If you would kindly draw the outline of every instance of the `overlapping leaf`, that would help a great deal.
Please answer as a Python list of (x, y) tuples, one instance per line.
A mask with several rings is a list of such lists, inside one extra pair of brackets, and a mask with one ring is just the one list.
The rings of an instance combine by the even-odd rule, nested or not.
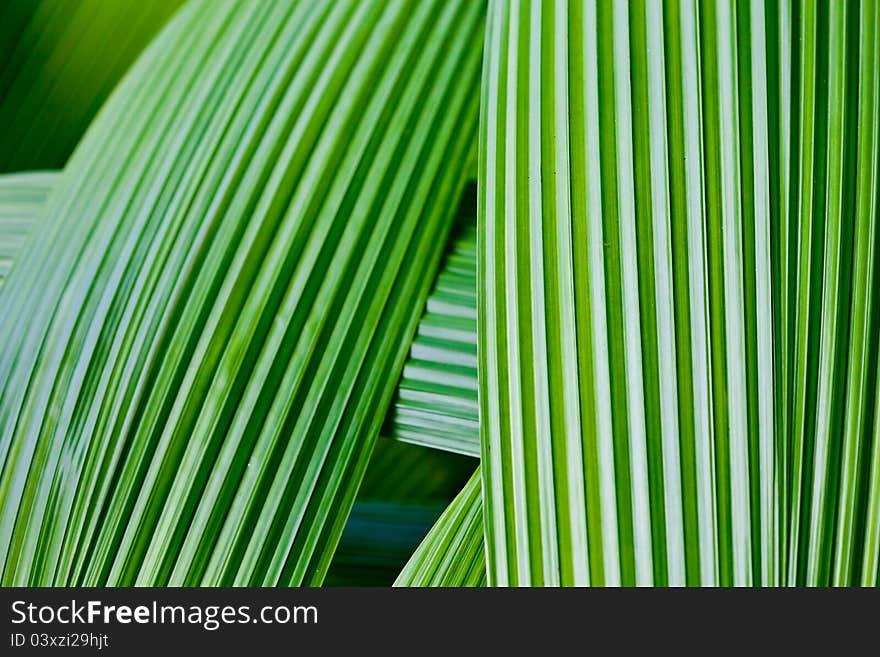
[(15, 584), (291, 584), (321, 582), (364, 470), (455, 213), (476, 131), (482, 14), (479, 4), (468, 2), (194, 2), (188, 3), (138, 60), (75, 152), (46, 209), (61, 220), (29, 242), (15, 271), (19, 282), (5, 290), (0, 359), (0, 546), (5, 582)]
[[(383, 421), (393, 438), (482, 457), (482, 466), (446, 510), (399, 575), (397, 585), (562, 584), (837, 584), (880, 584), (880, 432), (877, 214), (880, 209), (880, 2), (491, 0), (480, 95), (481, 6), (474, 2), (241, 2), (192, 0), (148, 49), (105, 107), (55, 187), (32, 239), (21, 248), (25, 216), (44, 201), (0, 180), (0, 249), (23, 251), (0, 297), (0, 555), (3, 582), (15, 584), (282, 584), (322, 582)], [(76, 129), (52, 124), (54, 98), (70, 96), (74, 123), (83, 118), (173, 3), (147, 6), (130, 39), (73, 93), (63, 82), (85, 53), (108, 50), (89, 36), (120, 21), (119, 6), (86, 1), (72, 8), (49, 2), (7, 7), (0, 70), (0, 116), (18, 138), (3, 139), (4, 157), (43, 156), (68, 147)], [(385, 582), (437, 512), (425, 498), (458, 474), (418, 448), (384, 441), (366, 477), (376, 499), (360, 498), (337, 560), (337, 582)], [(424, 306), (466, 177), (472, 174), (477, 100), (481, 103), (478, 228), (462, 221)], [(38, 23), (56, 43), (44, 72), (35, 48)]]

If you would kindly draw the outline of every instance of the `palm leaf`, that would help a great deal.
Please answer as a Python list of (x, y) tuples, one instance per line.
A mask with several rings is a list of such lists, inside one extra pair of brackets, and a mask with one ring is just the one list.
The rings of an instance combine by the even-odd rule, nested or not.
[[(411, 585), (880, 585), (880, 323), (876, 322), (880, 199), (880, 2), (849, 2), (490, 0), (488, 24), (474, 0), (187, 2), (104, 99), (178, 2), (14, 0), (0, 9), (0, 167), (60, 166), (82, 138), (63, 173), (0, 176), (0, 580), (6, 584), (386, 584)], [(476, 173), (479, 199), (462, 191)]]
[(788, 403), (784, 406), (791, 459), (787, 487), (791, 492), (786, 509), (788, 526), (787, 577), (788, 584), (841, 585), (877, 582), (876, 501), (876, 475), (880, 446), (875, 429), (877, 369), (876, 275), (880, 101), (880, 47), (878, 36), (880, 8), (876, 2), (807, 4), (793, 8), (788, 29), (793, 47), (790, 66), (791, 110), (787, 177), (783, 179), (787, 195), (791, 228), (787, 243), (786, 273), (787, 315), (783, 320), (788, 346), (786, 366)]
[[(855, 492), (866, 488), (871, 455), (865, 362), (877, 338), (865, 289), (876, 244), (877, 51), (875, 3), (822, 4), (793, 17), (790, 4), (677, 2), (491, 4), (485, 60), (479, 213), (480, 389), (490, 582), (502, 584), (754, 584), (828, 583), (836, 535), (838, 583), (853, 582), (852, 562), (875, 563), (873, 543), (857, 549), (869, 511)], [(850, 247), (853, 198), (859, 198), (859, 268), (855, 280), (843, 255)], [(844, 439), (842, 401), (847, 379), (856, 386), (849, 412), (855, 435)], [(859, 350), (851, 360), (845, 349), (850, 323)], [(796, 142), (801, 156), (795, 168), (787, 148)], [(862, 171), (854, 197), (845, 181)], [(799, 117), (799, 138), (791, 138), (792, 114)], [(800, 282), (794, 292), (786, 281), (796, 273)], [(842, 472), (839, 449), (848, 444)], [(795, 79), (792, 56), (802, 68)]]
[(468, 2), (221, 3), (193, 1), (187, 4), (147, 49), (114, 93), (71, 159), (46, 211), (53, 217), (78, 217), (30, 239), (5, 302), (15, 311), (1, 318), (0, 435), (0, 546), (5, 582), (15, 584), (320, 584), (343, 526), (391, 396), (455, 213), (475, 135), (482, 18), (479, 5)]
[[(629, 203), (636, 216), (635, 233), (641, 243), (653, 244), (655, 259), (641, 257), (638, 262), (639, 303), (631, 305), (624, 315), (665, 306), (673, 308), (673, 316), (641, 317), (641, 349), (644, 376), (636, 378), (644, 383), (644, 417), (671, 428), (684, 467), (677, 480), (667, 478), (666, 471), (675, 472), (676, 450), (657, 456), (657, 444), (663, 445), (662, 432), (646, 433), (644, 452), (650, 455), (653, 442), (655, 457), (648, 460), (646, 489), (652, 514), (664, 507), (666, 519), (682, 513), (685, 541), (667, 541), (667, 573), (673, 573), (672, 562), (677, 560), (679, 576), (668, 581), (681, 583), (681, 563), (685, 561), (688, 583), (780, 582), (798, 583), (873, 584), (877, 581), (878, 555), (877, 486), (880, 457), (877, 439), (871, 435), (872, 400), (864, 394), (875, 382), (874, 369), (865, 365), (876, 357), (876, 325), (871, 320), (873, 298), (867, 287), (874, 274), (877, 172), (877, 67), (876, 6), (864, 2), (858, 11), (835, 6), (829, 23), (826, 8), (800, 18), (788, 3), (766, 7), (740, 5), (735, 12), (721, 4), (695, 12), (695, 7), (670, 2), (664, 7), (662, 43), (666, 58), (663, 72), (649, 67), (633, 74), (630, 109), (625, 102), (605, 115), (615, 118), (632, 115), (633, 202)], [(550, 72), (554, 54), (542, 53), (529, 52), (529, 62), (515, 61), (511, 55), (498, 64), (497, 78), (484, 80), (484, 102), (499, 102), (497, 115), (489, 114), (489, 131), (501, 129), (511, 107), (531, 109), (526, 99), (509, 101), (504, 108), (493, 94), (507, 92), (503, 85), (524, 84), (517, 71), (530, 65), (529, 76)], [(499, 153), (498, 136), (484, 133), (484, 145), (490, 157), (485, 170), (499, 177), (485, 181), (486, 197), (492, 200), (511, 169), (503, 171), (500, 160), (528, 144), (528, 130), (553, 130), (545, 108), (536, 108), (528, 116), (528, 124), (513, 136), (507, 127), (505, 153)], [(637, 65), (646, 63), (646, 51), (664, 52), (657, 44), (658, 34), (650, 35), (648, 26), (661, 24), (660, 18), (643, 13), (652, 9), (633, 2), (627, 16), (611, 15), (611, 26), (624, 34), (629, 26), (628, 40), (622, 37)], [(505, 52), (504, 29), (517, 45), (526, 43), (522, 25), (540, 15), (542, 30), (557, 17), (546, 3), (538, 10), (522, 11), (519, 16), (502, 16), (510, 21), (494, 32), (494, 19), (504, 11), (494, 6), (489, 32), (501, 41), (488, 44), (487, 59)], [(805, 417), (790, 418), (791, 380), (797, 370), (808, 379), (800, 382), (801, 395), (815, 400), (825, 386), (825, 395), (840, 400), (846, 389), (845, 420), (841, 410), (825, 404), (824, 437), (816, 434), (814, 407), (802, 401), (802, 409), (810, 408)], [(512, 225), (516, 233), (492, 251), (481, 253), (491, 265), (499, 250), (512, 259), (521, 255), (511, 244), (535, 226), (534, 214), (522, 219), (492, 213), (491, 205), (484, 216), (503, 226), (486, 226), (486, 231), (502, 231)], [(811, 231), (799, 234), (789, 227), (799, 225), (799, 211), (811, 217), (816, 204), (824, 214), (816, 225), (826, 225), (824, 260), (817, 263), (812, 248), (801, 247), (801, 260), (797, 260), (790, 245), (810, 239)], [(791, 138), (792, 114), (797, 119), (801, 104), (819, 102), (815, 98), (827, 98), (828, 133), (824, 143), (815, 139), (813, 118), (802, 123), (800, 138)], [(546, 436), (519, 436), (520, 441), (533, 441), (534, 452), (514, 445), (507, 449), (533, 459), (531, 472), (520, 473), (519, 481), (528, 487), (528, 476), (538, 477), (538, 486), (557, 494), (560, 487), (553, 477), (541, 479), (540, 458)], [(668, 210), (670, 228), (645, 235), (639, 233), (639, 208), (653, 208), (656, 195), (645, 181), (646, 174), (652, 184), (660, 181), (660, 207)], [(655, 388), (651, 407), (650, 377), (663, 372), (670, 350), (679, 353), (668, 390), (678, 391), (677, 417)], [(797, 190), (804, 175), (822, 176), (828, 198), (838, 204), (824, 209), (825, 199), (810, 192), (806, 207), (794, 208), (791, 201), (792, 189)], [(821, 329), (816, 314), (806, 332), (819, 337), (795, 339), (791, 303), (796, 303), (798, 311), (823, 303)], [(791, 51), (793, 31), (802, 51), (824, 50), (812, 56), (825, 65), (805, 67), (801, 81), (793, 78), (792, 61), (803, 54)], [(647, 75), (649, 86), (664, 104), (653, 106), (656, 117), (666, 113), (666, 136), (661, 120), (652, 126), (635, 109), (653, 107), (639, 87)], [(495, 313), (503, 302), (520, 303), (521, 287), (532, 286), (523, 293), (527, 296), (540, 286), (523, 273), (514, 283), (515, 291), (498, 293)], [(525, 247), (529, 275), (536, 271), (545, 274), (552, 261), (553, 249), (545, 250), (542, 263)], [(738, 430), (739, 459), (729, 435), (712, 432), (737, 423), (746, 428), (747, 442), (742, 442), (742, 432)], [(611, 544), (610, 550), (621, 555), (636, 553), (636, 531), (629, 540), (619, 536), (617, 545)], [(659, 160), (659, 172), (651, 169), (659, 159), (639, 148), (639, 137), (644, 144), (665, 146), (667, 157)], [(549, 175), (540, 178), (543, 185), (549, 178), (553, 183), (551, 199), (576, 178), (575, 163), (570, 165), (570, 179), (561, 183)], [(736, 488), (749, 494), (748, 523), (741, 512), (735, 516)], [(791, 355), (803, 354), (806, 345), (812, 345), (812, 354), (800, 355), (801, 362), (813, 363), (811, 373), (791, 367)], [(731, 363), (740, 363), (738, 369), (746, 374), (746, 396), (728, 372)], [(511, 515), (532, 513), (544, 523), (554, 520), (552, 513), (515, 506)], [(859, 171), (854, 196), (847, 197), (844, 171)], [(501, 499), (508, 500), (517, 480), (515, 472), (508, 481), (499, 483)], [(681, 491), (680, 509), (671, 510), (663, 489)], [(604, 199), (602, 186), (619, 176), (619, 164), (613, 172), (603, 171), (598, 184), (600, 199)], [(851, 276), (839, 255), (852, 247), (856, 250)], [(849, 233), (841, 218), (856, 215), (851, 245), (841, 243)], [(811, 530), (810, 539), (795, 540), (799, 516)], [(645, 271), (653, 274), (655, 297), (645, 300)], [(827, 366), (824, 375), (814, 369), (824, 339)], [(539, 216), (542, 222), (555, 208), (547, 209), (547, 196), (538, 195)], [(486, 338), (502, 340), (512, 329), (488, 328)], [(733, 295), (742, 301), (729, 309), (729, 291), (736, 291), (740, 272), (744, 291)], [(546, 533), (524, 550), (529, 557), (529, 548), (540, 558)], [(792, 101), (791, 89), (809, 83), (808, 95)], [(653, 515), (650, 531), (668, 535), (668, 528)], [(519, 423), (542, 409), (514, 409)], [(806, 160), (790, 153), (792, 143), (802, 153), (816, 149), (818, 154)], [(578, 330), (586, 314), (591, 324), (602, 311), (575, 314)], [(496, 202), (495, 209), (509, 199), (526, 198), (532, 187), (521, 195), (514, 191)], [(492, 361), (481, 363), (489, 382), (496, 382)], [(527, 164), (535, 154), (531, 151), (522, 154), (525, 164), (512, 164), (515, 179), (518, 166), (545, 166)], [(793, 291), (789, 282), (800, 276), (808, 283), (803, 290)], [(676, 345), (661, 347), (662, 338), (674, 328)], [(651, 470), (664, 472), (664, 487), (652, 483)], [(719, 32), (719, 26), (738, 26), (735, 39)], [(548, 235), (547, 223), (540, 223), (541, 241), (545, 242), (559, 235)], [(772, 327), (767, 324), (770, 289), (774, 297)], [(551, 325), (558, 298), (546, 308), (547, 324)], [(660, 331), (656, 346), (646, 342), (644, 324), (648, 323), (648, 337)], [(705, 62), (689, 57), (699, 52), (696, 43), (707, 49)], [(620, 140), (617, 136), (610, 159), (620, 161)], [(837, 167), (836, 179), (825, 173), (824, 160)], [(608, 490), (625, 499), (618, 478)], [(671, 236), (671, 265), (661, 245)], [(532, 318), (532, 335), (541, 335), (540, 318)], [(834, 345), (848, 338), (852, 346), (849, 354)], [(818, 465), (821, 473), (809, 483), (801, 472), (813, 472)], [(859, 98), (847, 115), (843, 98)], [(822, 71), (833, 67), (835, 74), (827, 83), (822, 80)], [(714, 76), (714, 69), (735, 64), (734, 70)], [(502, 389), (496, 393), (502, 405), (511, 399)], [(789, 488), (791, 462), (795, 467), (795, 486)], [(731, 400), (727, 391), (739, 387), (738, 399)], [(822, 501), (809, 505), (810, 489)], [(713, 412), (706, 415), (704, 406), (713, 398)], [(559, 548), (560, 557), (567, 557), (571, 545)], [(788, 526), (793, 527), (795, 539), (788, 545)], [(663, 545), (654, 540), (654, 553), (662, 554)], [(733, 115), (723, 116), (726, 105), (737, 109)], [(526, 360), (521, 372), (535, 376)], [(598, 461), (598, 469), (609, 468), (610, 460)], [(824, 443), (820, 453), (813, 451), (818, 438)], [(523, 381), (508, 384), (521, 384), (520, 399), (528, 388)], [(711, 178), (703, 196), (701, 179)], [(619, 498), (609, 512), (616, 513), (622, 504)], [(750, 568), (737, 567), (737, 561), (751, 562)], [(506, 363), (499, 356), (502, 382)], [(849, 329), (839, 326), (844, 319), (852, 321)], [(554, 346), (548, 339), (538, 353)], [(561, 394), (549, 397), (551, 402), (565, 399)], [(664, 185), (670, 186), (667, 201), (663, 197)], [(571, 141), (582, 144), (586, 132)], [(603, 365), (610, 374), (614, 369), (613, 362)], [(663, 159), (674, 164), (663, 172)], [(489, 535), (499, 525), (487, 523)], [(858, 80), (845, 72), (859, 70)], [(519, 499), (529, 502), (528, 488)], [(835, 143), (837, 149), (836, 160), (829, 148)], [(836, 99), (827, 95), (838, 85)], [(569, 100), (569, 110), (578, 108), (574, 100)], [(739, 348), (730, 342), (731, 335), (740, 342)], [(743, 197), (730, 196), (738, 190), (745, 192)], [(611, 201), (621, 203), (618, 190)], [(601, 123), (601, 110), (592, 115)], [(617, 388), (619, 397), (626, 394), (625, 388)], [(554, 287), (543, 280), (544, 291)], [(851, 308), (844, 300), (852, 293)], [(612, 240), (605, 239), (604, 247), (612, 246)], [(516, 188), (516, 184), (507, 182), (505, 188)], [(794, 442), (788, 437), (795, 426)], [(652, 74), (660, 78), (651, 86)], [(579, 196), (572, 190), (571, 203)], [(663, 229), (663, 217), (655, 228)], [(707, 326), (710, 333), (700, 339)], [(832, 421), (828, 413), (839, 413)], [(605, 153), (600, 146), (592, 152)], [(707, 367), (706, 357), (715, 361)], [(747, 506), (741, 499), (739, 511)], [(575, 50), (570, 63), (580, 54)], [(569, 279), (559, 274), (562, 284)], [(600, 48), (596, 59), (604, 58)], [(603, 269), (609, 269), (606, 255)], [(830, 577), (833, 558), (834, 578)], [(576, 28), (563, 34), (576, 34)], [(531, 98), (538, 97), (530, 87)], [(612, 406), (615, 388), (611, 386)], [(619, 477), (616, 467), (611, 476)], [(614, 63), (625, 61), (621, 55)], [(579, 218), (571, 215), (573, 225)]]
[(15, 259), (32, 227), (43, 208), (54, 184), (57, 174), (53, 172), (29, 172), (20, 174), (9, 174), (0, 176), (0, 289), (9, 274)]
[[(760, 179), (752, 186), (742, 179), (740, 153), (766, 151), (766, 136), (740, 122), (737, 74), (752, 70), (747, 50), (738, 60), (736, 22), (729, 3), (684, 3), (573, 3), (558, 7), (546, 2), (508, 9), (502, 2), (492, 4), (484, 83), (485, 155), (479, 178), (487, 192), (478, 217), (487, 240), (480, 252), (482, 400), (490, 582), (504, 584), (655, 584), (771, 582), (776, 568), (772, 521), (773, 427), (762, 422), (772, 401), (770, 369), (757, 367), (756, 321), (770, 322), (769, 295), (756, 307), (754, 274), (770, 276), (765, 242), (769, 232)], [(761, 22), (746, 22), (754, 42), (764, 42)], [(702, 143), (687, 132), (702, 118)], [(754, 230), (743, 232), (744, 212), (755, 219)], [(687, 504), (682, 490), (695, 492)], [(761, 86), (761, 77), (743, 81)]]
[(435, 281), (403, 371), (388, 424), (388, 435), (402, 441), (477, 457), (480, 451), (477, 394), (476, 267), (475, 197), (468, 193), (462, 203), (459, 232), (452, 238), (445, 261)]

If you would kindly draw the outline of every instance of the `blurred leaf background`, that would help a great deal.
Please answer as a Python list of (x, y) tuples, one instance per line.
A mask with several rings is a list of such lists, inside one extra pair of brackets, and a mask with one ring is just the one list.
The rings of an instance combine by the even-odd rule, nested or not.
[(5, 137), (0, 144), (0, 172), (34, 169), (54, 169), (63, 167), (80, 138), (112, 90), (143, 49), (181, 4), (183, 0), (145, 0), (141, 3), (121, 0), (9, 0), (0, 7), (0, 119)]

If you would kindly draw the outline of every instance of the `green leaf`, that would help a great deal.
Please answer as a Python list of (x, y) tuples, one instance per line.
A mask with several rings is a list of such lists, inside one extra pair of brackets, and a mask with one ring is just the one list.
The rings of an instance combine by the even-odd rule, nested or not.
[[(875, 412), (872, 456), (870, 460), (870, 471), (868, 482), (867, 502), (865, 506), (865, 522), (864, 541), (861, 564), (861, 578), (854, 581), (863, 586), (880, 586), (880, 448), (880, 413)], [(875, 409), (880, 408), (880, 387), (878, 387), (875, 401)], [(854, 556), (852, 560), (857, 561)]]
[[(0, 583), (16, 585), (388, 584), (423, 537), (397, 585), (880, 585), (880, 297), (880, 182), (880, 2), (491, 0), (488, 25), (475, 0), (188, 1), (145, 50), (105, 104), (107, 94), (180, 0), (11, 1), (0, 9), (0, 168), (60, 165), (82, 137), (63, 173), (0, 176)], [(476, 168), (478, 199), (471, 188), (454, 210)]]
[(476, 131), (483, 14), (477, 2), (297, 2), (243, 3), (194, 0), (183, 7), (124, 78), (71, 158), (46, 210), (50, 218), (75, 217), (76, 221), (50, 221), (25, 247), (0, 325), (5, 340), (0, 350), (0, 557), (5, 584), (63, 585), (316, 584), (322, 582), (378, 433), (453, 221)]
[(0, 175), (0, 289), (1, 289), (24, 242), (44, 207), (58, 174), (51, 172), (29, 172), (25, 173)]
[(877, 536), (876, 467), (880, 445), (876, 434), (877, 340), (877, 264), (878, 170), (880, 135), (880, 5), (868, 1), (856, 3), (820, 3), (794, 7), (790, 28), (796, 65), (791, 74), (793, 117), (791, 151), (792, 224), (798, 227), (789, 240), (788, 277), (793, 282), (788, 372), (791, 458), (787, 581), (791, 585), (844, 585), (877, 583)]
[(763, 4), (671, 2), (491, 4), (484, 76), (479, 224), (480, 346), (480, 394), (490, 583), (497, 584), (684, 585), (774, 583), (779, 575), (775, 500), (777, 492), (771, 324), (767, 134), (766, 30)]
[(878, 141), (878, 7), (876, 3), (669, 2), (490, 4), (482, 103), (478, 269), (481, 425), (490, 583), (502, 584), (873, 584), (877, 575), (877, 440), (871, 428), (876, 416), (877, 325), (875, 307)]
[(467, 193), (461, 207), (460, 227), (452, 239), (443, 265), (435, 281), (406, 363), (388, 422), (388, 435), (402, 441), (477, 457), (480, 453), (477, 384), (476, 270), (475, 196)]
[(478, 468), (467, 484), (440, 517), (408, 562), (395, 582), (395, 586), (472, 587), (486, 585), (485, 545), (483, 539), (483, 521), (481, 491), (481, 476)]

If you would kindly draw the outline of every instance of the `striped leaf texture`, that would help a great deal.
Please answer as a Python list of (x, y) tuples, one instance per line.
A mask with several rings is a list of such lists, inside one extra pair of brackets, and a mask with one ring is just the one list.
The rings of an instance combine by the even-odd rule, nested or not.
[(784, 475), (787, 493), (783, 514), (788, 536), (786, 582), (791, 585), (877, 585), (880, 554), (880, 445), (877, 391), (878, 295), (877, 232), (880, 141), (880, 2), (859, 2), (793, 3), (780, 16), (782, 40), (777, 57), (781, 89), (790, 102), (780, 102), (777, 175), (780, 219), (778, 278), (775, 287), (780, 297), (783, 377), (778, 391), (789, 456)]
[(877, 3), (741, 2), (490, 1), (483, 78), (478, 220), (479, 384), (489, 583), (505, 585), (754, 585), (877, 582), (877, 443), (874, 426), (878, 325), (873, 316), (877, 203)]
[(459, 229), (453, 237), (444, 263), (431, 291), (405, 366), (389, 419), (388, 434), (398, 440), (472, 456), (480, 456), (477, 392), (477, 321), (475, 195), (467, 194), (462, 204)]
[(30, 172), (26, 173), (0, 175), (0, 289), (9, 275), (15, 259), (32, 227), (36, 222), (49, 196), (58, 174), (51, 172)]
[[(862, 565), (860, 579), (852, 578), (863, 586), (875, 586), (880, 587), (880, 448), (880, 413), (875, 412), (870, 465), (866, 468), (868, 481), (867, 499), (865, 507), (865, 525), (863, 539)], [(880, 408), (880, 385), (875, 392), (874, 408)], [(857, 563), (857, 557), (851, 557), (849, 563)]]
[(8, 310), (0, 319), (0, 557), (3, 584), (166, 585), (317, 585), (323, 579), (389, 404), (456, 214), (477, 132), (483, 14), (479, 3), (456, 1), (235, 2), (231, 0), (191, 0), (180, 10), (125, 76), (77, 148), (49, 200), (45, 229), (27, 242), (1, 301)]
[(60, 167), (64, 165), (83, 133), (114, 87), (147, 44), (181, 4), (181, 0), (7, 0), (0, 7), (0, 123), (4, 131), (4, 139), (0, 140), (0, 171)]
[(401, 587), (468, 587), (485, 586), (487, 581), (486, 574), (485, 545), (483, 538), (483, 519), (481, 493), (481, 475), (479, 467), (467, 484), (442, 514), (399, 575), (394, 585)]

